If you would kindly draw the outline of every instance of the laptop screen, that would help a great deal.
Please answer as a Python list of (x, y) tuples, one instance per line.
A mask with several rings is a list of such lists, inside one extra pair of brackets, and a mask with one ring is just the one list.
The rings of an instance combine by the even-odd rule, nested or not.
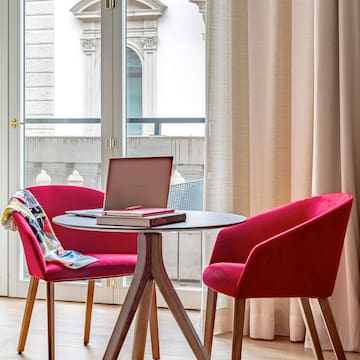
[(134, 206), (151, 207), (166, 207), (167, 203), (172, 169), (173, 157), (168, 155), (167, 157), (145, 157), (113, 158), (109, 160), (109, 164), (105, 194), (104, 205), (104, 210), (116, 210)]

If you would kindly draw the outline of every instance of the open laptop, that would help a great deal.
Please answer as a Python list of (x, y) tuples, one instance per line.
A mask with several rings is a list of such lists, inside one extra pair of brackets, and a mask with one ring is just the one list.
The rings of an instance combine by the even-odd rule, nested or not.
[(167, 207), (168, 196), (172, 169), (173, 159), (172, 155), (163, 157), (139, 157), (117, 158), (110, 158), (109, 163), (103, 209), (70, 210), (65, 213), (82, 216), (93, 217), (101, 215), (104, 210), (117, 210), (124, 209), (135, 206), (148, 207)]

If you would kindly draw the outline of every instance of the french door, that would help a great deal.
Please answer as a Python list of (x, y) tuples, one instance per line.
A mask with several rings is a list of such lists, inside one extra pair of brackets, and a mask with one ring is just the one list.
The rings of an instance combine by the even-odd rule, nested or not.
[[(122, 48), (114, 45), (114, 32), (118, 41), (122, 33), (122, 8), (107, 8), (107, 2), (63, 0), (38, 1), (22, 0), (9, 2), (9, 77), (9, 118), (11, 122), (9, 129), (9, 194), (15, 193), (16, 189), (37, 184), (56, 183), (72, 183), (89, 187), (102, 188), (108, 157), (123, 156), (122, 140), (123, 136), (122, 115), (122, 66), (113, 67), (113, 55), (117, 64), (122, 64)], [(9, 247), (9, 296), (25, 296), (29, 279), (21, 247), (16, 234), (10, 234)], [(98, 281), (94, 301), (112, 303), (121, 303), (126, 292), (126, 287), (120, 279)], [(57, 283), (56, 294), (58, 299), (84, 301), (87, 282)], [(39, 296), (44, 297), (44, 288), (40, 288)]]
[[(9, 93), (8, 84), (9, 74), (8, 67), (9, 63), (8, 58), (8, 47), (9, 43), (8, 38), (9, 23), (8, 14), (8, 1), (0, 0), (0, 120), (0, 188), (0, 203), (4, 208), (8, 200), (8, 185), (9, 181), (8, 176), (8, 168), (9, 140), (7, 135), (8, 133), (8, 125), (7, 121), (9, 112), (9, 103), (8, 105)], [(0, 260), (0, 295), (6, 296), (8, 292), (8, 233), (4, 228), (0, 227), (0, 255)]]
[[(2, 116), (13, 122), (4, 125), (7, 135), (1, 145), (5, 152), (1, 154), (8, 166), (1, 165), (9, 175), (0, 185), (10, 196), (19, 188), (36, 184), (55, 183), (72, 183), (102, 189), (106, 175), (108, 158), (120, 156), (140, 156), (173, 155), (181, 172), (191, 180), (203, 176), (201, 123), (190, 125), (203, 117), (205, 108), (204, 59), (204, 22), (196, 4), (205, 1), (105, 0), (0, 0), (1, 12), (2, 47), (7, 45), (9, 57), (0, 54), (2, 79), (9, 83), (7, 94), (0, 97), (6, 105), (0, 109)], [(200, 304), (200, 289), (186, 284), (199, 283), (201, 268), (200, 259), (201, 235), (185, 234), (180, 242), (177, 234), (169, 234), (164, 244), (165, 259), (170, 259), (168, 266), (173, 277), (185, 279), (179, 286), (179, 293), (188, 308), (198, 308)], [(25, 297), (28, 279), (20, 244), (15, 234), (11, 234), (8, 243), (3, 240), (8, 235), (1, 229), (0, 249), (9, 254), (0, 265), (2, 275), (9, 269), (8, 295)], [(122, 303), (130, 279), (117, 280), (98, 282), (95, 301), (114, 303)], [(86, 283), (57, 284), (56, 293), (58, 299), (84, 300)], [(0, 293), (7, 295), (7, 282), (0, 276)], [(189, 124), (180, 127), (175, 122), (190, 116)], [(196, 151), (190, 166), (183, 159), (192, 158), (192, 151)], [(187, 43), (192, 43), (191, 49), (186, 48)], [(194, 133), (197, 140), (189, 138)], [(161, 29), (163, 35), (157, 36)]]

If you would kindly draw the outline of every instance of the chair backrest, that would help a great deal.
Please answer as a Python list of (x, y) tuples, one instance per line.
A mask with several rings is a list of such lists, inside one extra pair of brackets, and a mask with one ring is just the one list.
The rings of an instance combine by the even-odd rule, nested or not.
[[(352, 196), (344, 193), (334, 193), (314, 197), (288, 204), (265, 212), (249, 218), (244, 224), (244, 229), (250, 237), (254, 232), (260, 239), (252, 239), (254, 245), (246, 260), (244, 270), (239, 280), (237, 293), (239, 297), (327, 297), (332, 294), (336, 278), (352, 203)], [(238, 238), (233, 236), (232, 242), (241, 248), (241, 238), (245, 236), (239, 224)], [(235, 248), (227, 249), (228, 253), (234, 252)], [(222, 247), (227, 243), (221, 243)], [(247, 243), (246, 238), (243, 243)]]
[[(266, 216), (273, 220), (273, 226), (279, 230), (278, 234), (271, 237), (254, 248), (250, 254), (247, 263), (249, 267), (244, 272), (244, 284), (249, 280), (248, 275), (254, 279), (255, 274), (268, 272), (261, 281), (272, 296), (294, 296), (317, 297), (327, 297), (332, 294), (336, 278), (352, 203), (352, 196), (348, 194), (336, 193), (327, 194), (299, 201), (269, 212)], [(272, 263), (270, 267), (266, 266), (270, 257)], [(288, 229), (281, 227), (285, 224), (289, 224)], [(283, 215), (283, 221), (278, 217)], [(272, 277), (271, 284), (267, 282)]]
[(203, 178), (198, 180), (193, 180), (181, 183), (171, 185), (169, 190), (168, 207), (181, 210), (203, 210)]
[(31, 275), (36, 277), (40, 279), (44, 279), (46, 264), (42, 251), (38, 242), (31, 228), (28, 223), (22, 215), (17, 212), (13, 213), (15, 223), (16, 223), (19, 235), (22, 242), (23, 247), (28, 270)]
[[(41, 185), (27, 188), (35, 197), (41, 205), (51, 222), (53, 217), (64, 214), (66, 210), (97, 208), (103, 207), (104, 192), (98, 190), (81, 186), (69, 185)], [(133, 254), (137, 252), (137, 234), (133, 233), (110, 233), (91, 231), (78, 230), (65, 228), (52, 223), (55, 234), (59, 239), (62, 245), (66, 249), (76, 250), (83, 253), (126, 253)]]

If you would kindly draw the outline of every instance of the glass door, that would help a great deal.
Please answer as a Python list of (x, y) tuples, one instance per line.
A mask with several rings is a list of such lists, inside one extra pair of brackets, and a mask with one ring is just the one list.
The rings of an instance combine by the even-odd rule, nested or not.
[[(9, 152), (8, 145), (9, 141), (8, 136), (8, 121), (7, 123), (9, 112), (9, 90), (8, 86), (9, 74), (9, 67), (8, 54), (9, 40), (8, 36), (9, 30), (9, 14), (8, 1), (0, 0), (0, 120), (0, 174), (0, 205), (2, 209), (6, 206), (8, 199), (8, 156)], [(8, 293), (8, 232), (2, 227), (0, 227), (0, 295), (5, 297)]]
[[(106, 163), (106, 157), (113, 156), (113, 148), (103, 136), (112, 132), (111, 118), (101, 116), (102, 88), (112, 87), (101, 84), (102, 78), (111, 79), (113, 74), (102, 76), (102, 70), (110, 73), (111, 67), (102, 67), (102, 46), (111, 47), (112, 21), (102, 22), (102, 15), (112, 17), (112, 9), (105, 8), (105, 1), (53, 0), (44, 1), (23, 0), (9, 2), (10, 10), (10, 65), (11, 79), (10, 118), (12, 122), (9, 129), (10, 143), (10, 194), (21, 188), (38, 184), (73, 184), (102, 189), (102, 163)], [(25, 296), (29, 278), (19, 242), (14, 239), (10, 241), (10, 283), (9, 292), (11, 296)], [(84, 300), (86, 283), (61, 283), (57, 285), (56, 294), (58, 299), (74, 300)], [(98, 281), (94, 301), (113, 302), (112, 281)], [(108, 93), (102, 105), (106, 108), (113, 106)], [(123, 291), (118, 298), (122, 301)]]
[[(202, 206), (202, 192), (204, 164), (205, 82), (205, 0), (140, 0), (126, 0), (126, 37), (122, 46), (126, 45), (126, 80), (126, 156), (162, 156), (173, 155), (175, 164), (170, 195), (173, 204), (178, 203), (190, 210), (200, 210)], [(185, 306), (192, 309), (200, 308), (201, 250), (201, 233), (197, 232), (164, 234), (163, 248), (166, 267)], [(191, 199), (185, 205), (184, 198)], [(159, 296), (160, 307), (164, 305)], [(180, 195), (176, 200), (174, 194)]]
[[(14, 122), (8, 130), (9, 152), (9, 195), (24, 186), (48, 183), (72, 183), (101, 188), (107, 171), (108, 158), (118, 156), (148, 156), (173, 155), (175, 162), (172, 185), (202, 184), (204, 167), (205, 77), (205, 0), (102, 0), (50, 0), (46, 1), (26, 0), (0, 0), (9, 5), (9, 118)], [(166, 266), (188, 308), (200, 308), (201, 252), (201, 233), (178, 234), (168, 234), (164, 242)], [(12, 233), (9, 242), (10, 296), (26, 296), (27, 276), (20, 245)], [(95, 293), (96, 301), (121, 302), (126, 290), (121, 280), (109, 287), (103, 282)], [(72, 286), (60, 283), (56, 292), (59, 298), (83, 301), (85, 285), (80, 283)], [(201, 208), (202, 192), (198, 186), (196, 193), (197, 204), (191, 203), (189, 209)]]

